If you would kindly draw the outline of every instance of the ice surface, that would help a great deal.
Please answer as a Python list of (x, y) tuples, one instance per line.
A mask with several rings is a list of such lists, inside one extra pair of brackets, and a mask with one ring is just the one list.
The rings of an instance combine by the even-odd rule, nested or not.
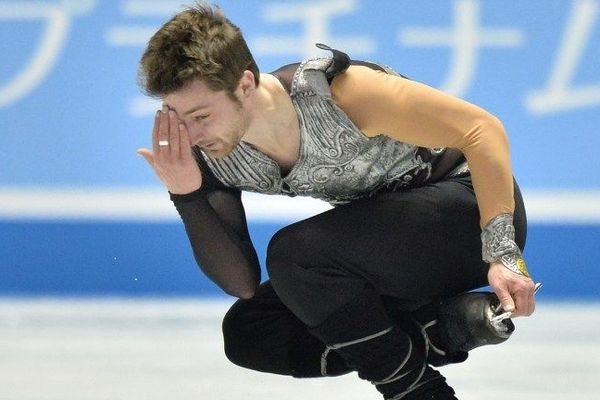
[[(231, 302), (225, 300), (180, 299), (0, 299), (0, 399), (5, 400), (155, 400), (193, 399), (198, 400), (314, 400), (376, 400), (381, 398), (370, 384), (359, 380), (355, 374), (337, 378), (297, 379), (255, 372), (234, 366), (224, 357), (220, 332), (221, 319)], [(442, 372), (454, 388), (460, 400), (497, 400), (518, 399), (539, 400), (599, 399), (598, 382), (600, 373), (600, 303), (540, 303), (533, 317), (516, 319), (517, 330), (510, 340), (502, 345), (476, 349), (465, 364), (443, 367)]]

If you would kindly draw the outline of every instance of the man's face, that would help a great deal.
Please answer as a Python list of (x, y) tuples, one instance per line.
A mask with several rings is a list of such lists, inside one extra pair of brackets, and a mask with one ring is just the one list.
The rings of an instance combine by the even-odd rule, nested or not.
[(195, 80), (183, 88), (164, 97), (164, 105), (175, 111), (179, 119), (186, 127), (191, 139), (192, 145), (198, 145), (210, 156), (216, 158), (223, 158), (233, 150), (241, 140), (247, 125), (245, 115), (242, 104), (233, 100), (225, 91), (212, 91), (202, 80)]

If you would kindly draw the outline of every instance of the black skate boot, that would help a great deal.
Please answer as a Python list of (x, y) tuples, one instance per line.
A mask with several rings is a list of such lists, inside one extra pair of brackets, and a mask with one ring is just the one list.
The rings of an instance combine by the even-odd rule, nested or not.
[[(412, 313), (412, 322), (421, 332), (425, 339), (428, 346), (428, 364), (435, 366), (441, 366), (465, 361), (470, 350), (485, 345), (502, 343), (508, 339), (515, 329), (514, 325), (508, 317), (503, 318), (502, 311), (498, 298), (495, 294), (488, 292), (468, 292), (452, 298), (424, 306)], [(406, 320), (403, 325), (404, 329), (409, 330)], [(412, 335), (416, 334), (413, 326)]]
[(507, 340), (516, 329), (510, 318), (497, 319), (503, 312), (498, 299), (494, 293), (484, 292), (469, 292), (443, 302), (438, 312), (438, 319), (440, 342), (444, 349), (450, 353), (459, 352), (467, 352), (480, 346), (501, 343)]

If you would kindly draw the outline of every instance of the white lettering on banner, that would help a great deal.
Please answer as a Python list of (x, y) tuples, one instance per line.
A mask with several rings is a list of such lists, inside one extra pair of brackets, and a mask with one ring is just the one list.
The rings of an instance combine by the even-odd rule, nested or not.
[(545, 88), (537, 91), (533, 91), (526, 97), (525, 104), (527, 109), (533, 114), (539, 115), (585, 107), (600, 105), (600, 84), (592, 84), (576, 87), (571, 86), (574, 74), (581, 61), (583, 52), (590, 39), (593, 27), (597, 21), (600, 8), (597, 0), (580, 0), (575, 2), (565, 29), (566, 33), (562, 39), (562, 43), (554, 61), (554, 66)]
[[(105, 32), (104, 37), (106, 43), (111, 46), (120, 47), (144, 47), (150, 38), (158, 28), (160, 24), (133, 24), (123, 24), (112, 26)], [(181, 7), (182, 3), (180, 0), (127, 0), (121, 3), (121, 11), (124, 16), (133, 18), (148, 17), (170, 17)], [(145, 117), (154, 113), (160, 106), (161, 101), (142, 96), (136, 96), (128, 101), (127, 109), (129, 114), (134, 117)]]
[(514, 29), (483, 28), (480, 24), (480, 2), (476, 0), (459, 0), (454, 3), (454, 27), (446, 29), (432, 28), (409, 28), (401, 30), (398, 35), (399, 40), (402, 45), (409, 46), (430, 47), (447, 46), (453, 49), (450, 71), (447, 76), (445, 82), (441, 85), (441, 89), (456, 96), (464, 96), (469, 88), (477, 67), (478, 55), (478, 50), (483, 47), (517, 47), (523, 44), (524, 38), (520, 30)]
[(44, 79), (55, 64), (66, 42), (73, 16), (88, 14), (94, 7), (97, 0), (64, 0), (60, 3), (56, 4), (38, 1), (0, 2), (0, 20), (27, 21), (36, 21), (41, 20), (45, 22), (44, 28), (40, 34), (41, 39), (23, 68), (3, 86), (0, 89), (0, 108), (5, 107), (20, 100), (36, 88)]
[(349, 53), (366, 55), (374, 53), (376, 46), (376, 42), (366, 35), (359, 36), (355, 35), (332, 36), (329, 30), (330, 21), (336, 16), (350, 13), (356, 9), (356, 0), (331, 0), (322, 2), (283, 4), (272, 4), (264, 8), (263, 18), (269, 22), (301, 22), (304, 28), (304, 32), (301, 36), (293, 35), (271, 35), (259, 36), (254, 39), (252, 47), (257, 55), (298, 55), (301, 59), (313, 57), (319, 52), (314, 43), (320, 42), (343, 49)]

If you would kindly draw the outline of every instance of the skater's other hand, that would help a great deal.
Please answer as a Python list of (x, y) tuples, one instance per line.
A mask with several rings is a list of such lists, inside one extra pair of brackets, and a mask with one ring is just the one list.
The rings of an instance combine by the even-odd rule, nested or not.
[(193, 155), (190, 137), (184, 124), (180, 122), (175, 112), (164, 106), (162, 111), (156, 113), (152, 135), (152, 150), (144, 148), (138, 149), (137, 153), (147, 161), (170, 192), (174, 194), (188, 194), (200, 188), (202, 183), (202, 177), (200, 169)]
[(508, 269), (500, 262), (492, 262), (488, 272), (488, 281), (491, 287), (500, 300), (503, 310), (507, 312), (512, 312), (512, 317), (521, 316), (529, 316), (534, 312), (535, 306), (535, 302), (534, 295), (535, 285), (532, 279), (523, 275), (518, 274)]

